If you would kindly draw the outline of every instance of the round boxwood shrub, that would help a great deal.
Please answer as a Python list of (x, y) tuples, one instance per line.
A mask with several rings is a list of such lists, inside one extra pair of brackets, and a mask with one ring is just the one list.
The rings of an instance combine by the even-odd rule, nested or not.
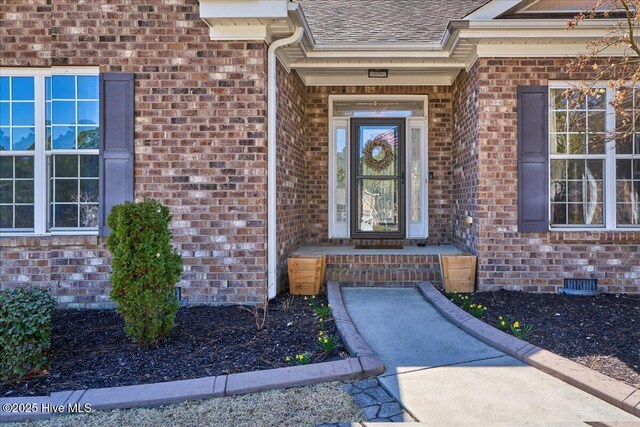
[(55, 300), (46, 289), (19, 289), (0, 290), (0, 381), (7, 381), (22, 378), (28, 373), (40, 371), (47, 368), (49, 362), (48, 357), (51, 344), (51, 320), (55, 305)]
[(113, 257), (112, 265), (110, 298), (117, 303), (116, 311), (123, 316), (125, 323), (125, 332), (132, 341), (139, 344), (148, 344), (156, 342), (168, 334), (173, 327), (179, 304), (175, 294), (175, 285), (180, 279), (182, 268), (182, 257), (173, 251), (171, 244), (172, 235), (169, 230), (171, 216), (168, 209), (155, 199), (145, 199), (140, 203), (127, 202), (113, 207), (107, 219), (111, 232), (108, 241), (108, 245)]

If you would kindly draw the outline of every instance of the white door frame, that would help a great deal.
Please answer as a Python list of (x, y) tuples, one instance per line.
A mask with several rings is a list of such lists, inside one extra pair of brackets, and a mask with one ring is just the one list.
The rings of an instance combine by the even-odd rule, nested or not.
[[(350, 149), (350, 117), (333, 117), (333, 102), (370, 101), (424, 102), (424, 117), (406, 117), (405, 168), (405, 174), (407, 178), (406, 201), (406, 227), (407, 239), (424, 239), (428, 237), (428, 222), (429, 217), (428, 202), (428, 95), (328, 95), (328, 116), (329, 122), (328, 131), (329, 151), (328, 168), (329, 180), (328, 215), (329, 221), (328, 238), (350, 238), (350, 172), (349, 167), (351, 154)], [(411, 161), (411, 130), (419, 127), (421, 135), (421, 176), (419, 181), (422, 185), (421, 194), (421, 223), (411, 223), (411, 211), (410, 207), (411, 193), (411, 175), (410, 171)], [(346, 146), (347, 156), (345, 167), (346, 209), (346, 222), (337, 220), (335, 211), (336, 197), (336, 162), (337, 158), (336, 141), (336, 131), (341, 128), (346, 128)]]

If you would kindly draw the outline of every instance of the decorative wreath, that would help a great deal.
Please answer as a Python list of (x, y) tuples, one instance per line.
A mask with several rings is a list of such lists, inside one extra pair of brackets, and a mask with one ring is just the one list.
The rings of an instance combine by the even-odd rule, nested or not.
[[(364, 153), (363, 162), (372, 169), (377, 172), (380, 172), (384, 170), (393, 162), (394, 158), (393, 150), (389, 142), (381, 138), (376, 138), (367, 142), (364, 148)], [(375, 148), (380, 148), (382, 151), (382, 157), (378, 159), (375, 158), (373, 154)]]

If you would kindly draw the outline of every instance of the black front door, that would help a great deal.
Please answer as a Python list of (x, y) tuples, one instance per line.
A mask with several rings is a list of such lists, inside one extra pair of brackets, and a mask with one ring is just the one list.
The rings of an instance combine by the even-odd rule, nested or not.
[(405, 184), (404, 169), (405, 119), (351, 119), (351, 126), (351, 206), (351, 238), (405, 238)]

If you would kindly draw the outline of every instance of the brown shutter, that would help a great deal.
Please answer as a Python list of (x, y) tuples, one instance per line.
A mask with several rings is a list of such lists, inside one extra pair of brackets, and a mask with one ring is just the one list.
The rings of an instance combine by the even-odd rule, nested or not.
[(114, 205), (133, 200), (134, 194), (134, 73), (100, 73), (100, 200), (99, 219), (100, 235), (108, 235), (109, 231), (106, 219), (111, 209)]
[(547, 232), (549, 228), (548, 221), (549, 187), (548, 176), (549, 155), (548, 144), (548, 86), (518, 86), (518, 232)]

